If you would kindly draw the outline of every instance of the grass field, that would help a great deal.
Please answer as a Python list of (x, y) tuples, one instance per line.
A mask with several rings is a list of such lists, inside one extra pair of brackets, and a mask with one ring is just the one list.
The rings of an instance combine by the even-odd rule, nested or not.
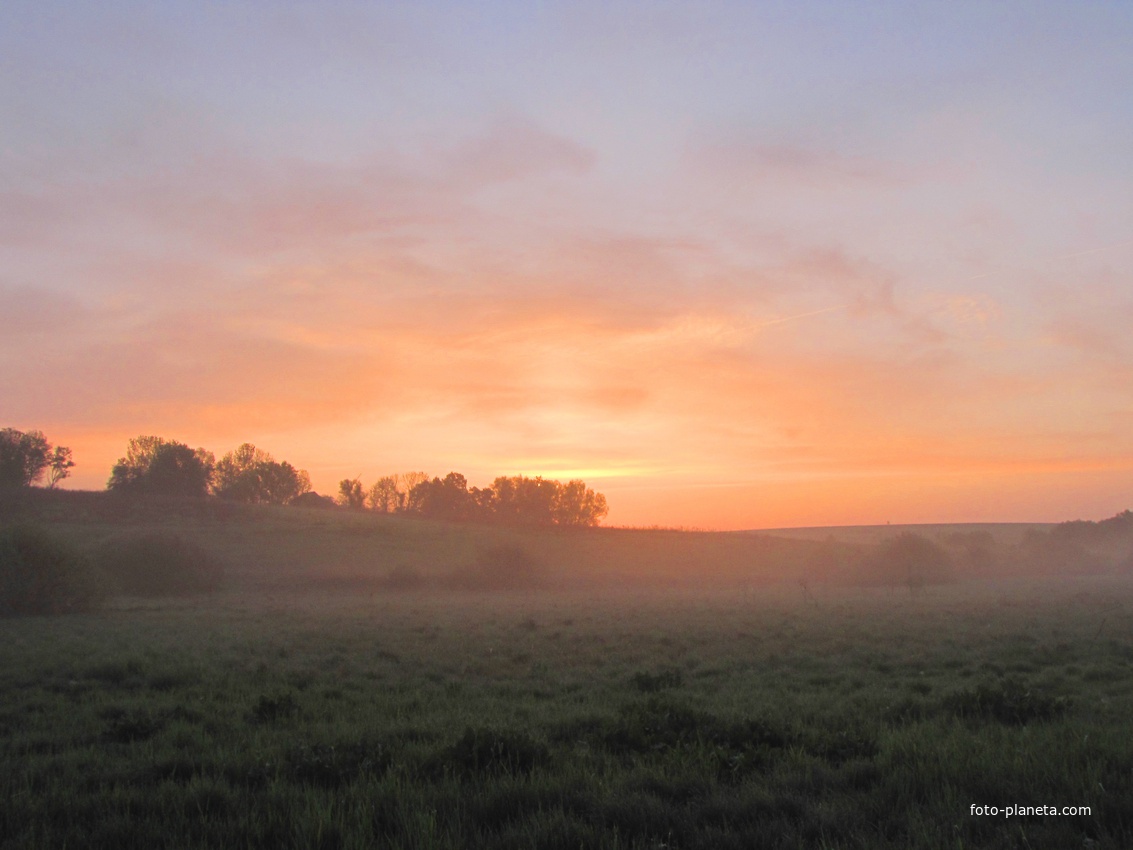
[[(225, 588), (214, 595), (174, 600), (117, 598), (96, 614), (0, 619), (0, 847), (160, 847), (1117, 848), (1133, 847), (1133, 586), (1123, 574), (968, 581), (920, 589), (775, 582), (774, 570), (808, 562), (798, 540), (614, 530), (568, 534), (425, 523), (318, 512), (201, 507), (198, 512), (70, 499), (19, 509), (76, 545), (95, 546), (132, 530), (162, 526), (209, 544), (229, 569)], [(502, 547), (530, 554), (539, 580), (509, 590), (475, 593), (446, 582)], [(1089, 814), (1003, 816), (1007, 806), (1089, 806)], [(423, 579), (399, 590), (388, 578), (398, 569)], [(971, 815), (971, 806), (999, 806), (1001, 815)], [(653, 561), (663, 578), (637, 582)]]

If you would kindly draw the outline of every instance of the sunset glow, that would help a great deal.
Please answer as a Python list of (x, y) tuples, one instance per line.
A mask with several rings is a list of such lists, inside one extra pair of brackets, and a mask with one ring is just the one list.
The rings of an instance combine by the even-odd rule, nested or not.
[(1133, 334), (1133, 8), (1126, 4), (548, 4), (76, 4), (53, 7), (16, 1), (0, 10), (0, 426), (39, 430), (75, 451), (71, 487), (101, 488), (130, 437), (154, 433), (222, 453), (249, 441), (309, 472), (316, 490), (333, 493), (341, 477), (458, 470), (479, 486), (502, 474), (584, 479), (609, 498), (608, 524), (723, 528), (1099, 518), (1133, 506)]

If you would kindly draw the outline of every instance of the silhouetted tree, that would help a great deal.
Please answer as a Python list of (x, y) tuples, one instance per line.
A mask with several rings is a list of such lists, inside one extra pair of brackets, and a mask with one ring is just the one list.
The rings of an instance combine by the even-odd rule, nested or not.
[(12, 428), (0, 429), (0, 487), (22, 487), (31, 486), (49, 472), (49, 488), (69, 474), (69, 469), (75, 465), (71, 461), (71, 449), (62, 447), (53, 448), (42, 432), (36, 430), (25, 432)]
[(422, 471), (412, 471), (400, 473), (394, 476), (396, 480), (399, 493), (403, 494), (403, 503), (407, 500), (409, 492), (418, 484), (429, 480), (429, 475)]
[(366, 501), (369, 508), (382, 513), (391, 513), (405, 510), (408, 500), (408, 495), (414, 487), (421, 483), (430, 480), (425, 472), (405, 472), (382, 477), (367, 491)]
[(1133, 537), (1133, 512), (1127, 510), (1099, 522), (1078, 520), (1061, 523), (1050, 529), (1050, 536), (1055, 539), (1075, 542), (1087, 545), (1112, 542), (1119, 539)]
[(257, 501), (258, 482), (255, 473), (257, 465), (273, 460), (269, 454), (247, 442), (226, 454), (218, 461), (215, 467), (212, 482), (212, 490), (215, 495), (237, 501), (250, 502)]
[(608, 512), (605, 497), (589, 488), (580, 480), (571, 481), (564, 485), (557, 481), (523, 476), (497, 477), (490, 488), (469, 488), (463, 475), (451, 471), (444, 479), (423, 480), (411, 489), (404, 506), (407, 512), (429, 518), (455, 520), (475, 519), (522, 525), (592, 526), (600, 523)]
[(510, 524), (549, 525), (553, 523), (556, 503), (558, 498), (559, 486), (558, 482), (537, 477), (497, 477), (491, 486), (495, 496), (492, 506), (492, 512), (495, 518), (502, 522)]
[(587, 487), (583, 480), (571, 480), (567, 484), (559, 486), (553, 514), (555, 523), (564, 526), (598, 526), (608, 513), (608, 508), (605, 496)]
[(183, 443), (154, 436), (140, 436), (129, 441), (126, 457), (120, 458), (113, 468), (107, 487), (112, 491), (131, 494), (164, 495), (199, 497), (207, 495), (215, 462), (212, 453), (200, 448), (195, 450)]
[(588, 488), (582, 480), (572, 480), (566, 484), (537, 477), (512, 476), (496, 478), (491, 489), (492, 497), (485, 505), (493, 519), (508, 524), (581, 526), (596, 526), (607, 513), (606, 497)]
[(72, 450), (67, 447), (58, 446), (53, 449), (47, 473), (47, 485), (48, 489), (54, 489), (58, 482), (70, 476), (70, 471), (75, 465), (72, 456)]
[(310, 490), (311, 486), (309, 475), (305, 470), (298, 470), (289, 463), (272, 461), (260, 465), (257, 469), (263, 502), (274, 504), (287, 504)]
[(340, 482), (338, 499), (337, 500), (340, 505), (353, 509), (360, 510), (365, 507), (366, 496), (360, 478), (353, 479), (345, 479)]
[(472, 507), (472, 516), (477, 519), (485, 520), (493, 518), (496, 505), (496, 494), (491, 487), (481, 489), (474, 487), (469, 490)]
[(401, 495), (398, 491), (396, 476), (383, 476), (369, 490), (366, 497), (367, 505), (370, 509), (382, 513), (393, 513), (401, 508)]
[(451, 472), (442, 479), (434, 477), (431, 481), (424, 481), (418, 484), (410, 491), (406, 507), (407, 511), (427, 518), (450, 520), (466, 520), (476, 517), (478, 504), (468, 489), (465, 477), (461, 473)]
[(249, 503), (285, 504), (310, 490), (310, 480), (306, 472), (295, 468), (287, 462), (276, 462), (272, 456), (249, 443), (245, 443), (222, 458), (216, 465), (213, 480), (213, 491), (218, 497)]

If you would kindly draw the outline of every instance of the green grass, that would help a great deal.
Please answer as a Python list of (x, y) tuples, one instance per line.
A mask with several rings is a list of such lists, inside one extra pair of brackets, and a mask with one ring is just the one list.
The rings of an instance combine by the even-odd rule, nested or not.
[[(881, 591), (820, 599), (817, 607), (782, 591), (744, 602), (728, 596), (659, 594), (339, 597), (264, 599), (239, 593), (197, 602), (125, 602), (99, 614), (0, 622), (0, 831), (2, 846), (161, 847), (1128, 847), (1133, 836), (1133, 744), (1127, 730), (1133, 702), (1133, 621), (1123, 612), (1098, 630), (1097, 611), (1133, 601), (1129, 587), (1095, 579), (1067, 588), (1034, 583), (1012, 588), (950, 588), (915, 598)], [(970, 805), (1091, 805), (1091, 816), (1020, 818), (971, 817)]]
[[(798, 586), (791, 571), (811, 551), (745, 536), (614, 530), (566, 533), (445, 525), (331, 512), (108, 502), (79, 495), (11, 510), (88, 551), (136, 533), (172, 532), (203, 547), (225, 564), (225, 585), (210, 597), (118, 598), (98, 613), (0, 619), (0, 847), (501, 848), (1128, 848), (1133, 843), (1133, 585), (1122, 575), (968, 582), (921, 589)], [(461, 591), (496, 558), (538, 568), (542, 579), (509, 591)], [(971, 805), (1091, 806), (1089, 816), (972, 816)], [(792, 581), (771, 583), (776, 567)]]

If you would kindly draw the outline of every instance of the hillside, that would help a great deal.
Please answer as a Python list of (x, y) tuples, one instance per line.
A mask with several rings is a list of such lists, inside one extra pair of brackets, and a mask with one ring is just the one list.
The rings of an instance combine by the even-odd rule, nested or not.
[(796, 527), (752, 530), (751, 533), (804, 541), (823, 541), (831, 539), (845, 543), (861, 545), (875, 545), (898, 534), (911, 533), (942, 541), (956, 534), (988, 533), (998, 545), (1013, 546), (1021, 543), (1028, 532), (1047, 532), (1055, 525), (1051, 523), (919, 523), (921, 524)]
[[(355, 511), (239, 504), (215, 500), (127, 499), (104, 492), (34, 490), (0, 496), (0, 521), (41, 524), (83, 550), (92, 551), (112, 541), (155, 531), (174, 533), (207, 549), (225, 565), (227, 587), (234, 590), (390, 592), (412, 590), (598, 589), (615, 587), (748, 588), (775, 583), (901, 584), (1038, 575), (1076, 575), (1125, 570), (1132, 561), (1133, 541), (1126, 533), (1095, 541), (1088, 536), (1059, 536), (1057, 527), (1020, 524), (939, 525), (782, 529), (759, 532), (697, 532), (651, 529), (593, 528), (529, 528), (467, 523), (449, 523)], [(914, 583), (915, 564), (885, 563), (887, 542), (903, 534), (916, 534), (945, 567)]]
[[(237, 504), (218, 501), (167, 499), (130, 500), (99, 492), (33, 490), (0, 498), (0, 515), (5, 521), (43, 524), (80, 548), (93, 549), (115, 538), (157, 530), (171, 532), (202, 545), (226, 564), (231, 586), (280, 590), (298, 588), (410, 589), (416, 587), (536, 586), (552, 588), (604, 587), (613, 585), (684, 586), (712, 582), (735, 586), (774, 581), (805, 561), (814, 544), (762, 535), (607, 528), (521, 528), (468, 523), (449, 523), (356, 511)], [(489, 577), (498, 561), (512, 574), (494, 582)]]

